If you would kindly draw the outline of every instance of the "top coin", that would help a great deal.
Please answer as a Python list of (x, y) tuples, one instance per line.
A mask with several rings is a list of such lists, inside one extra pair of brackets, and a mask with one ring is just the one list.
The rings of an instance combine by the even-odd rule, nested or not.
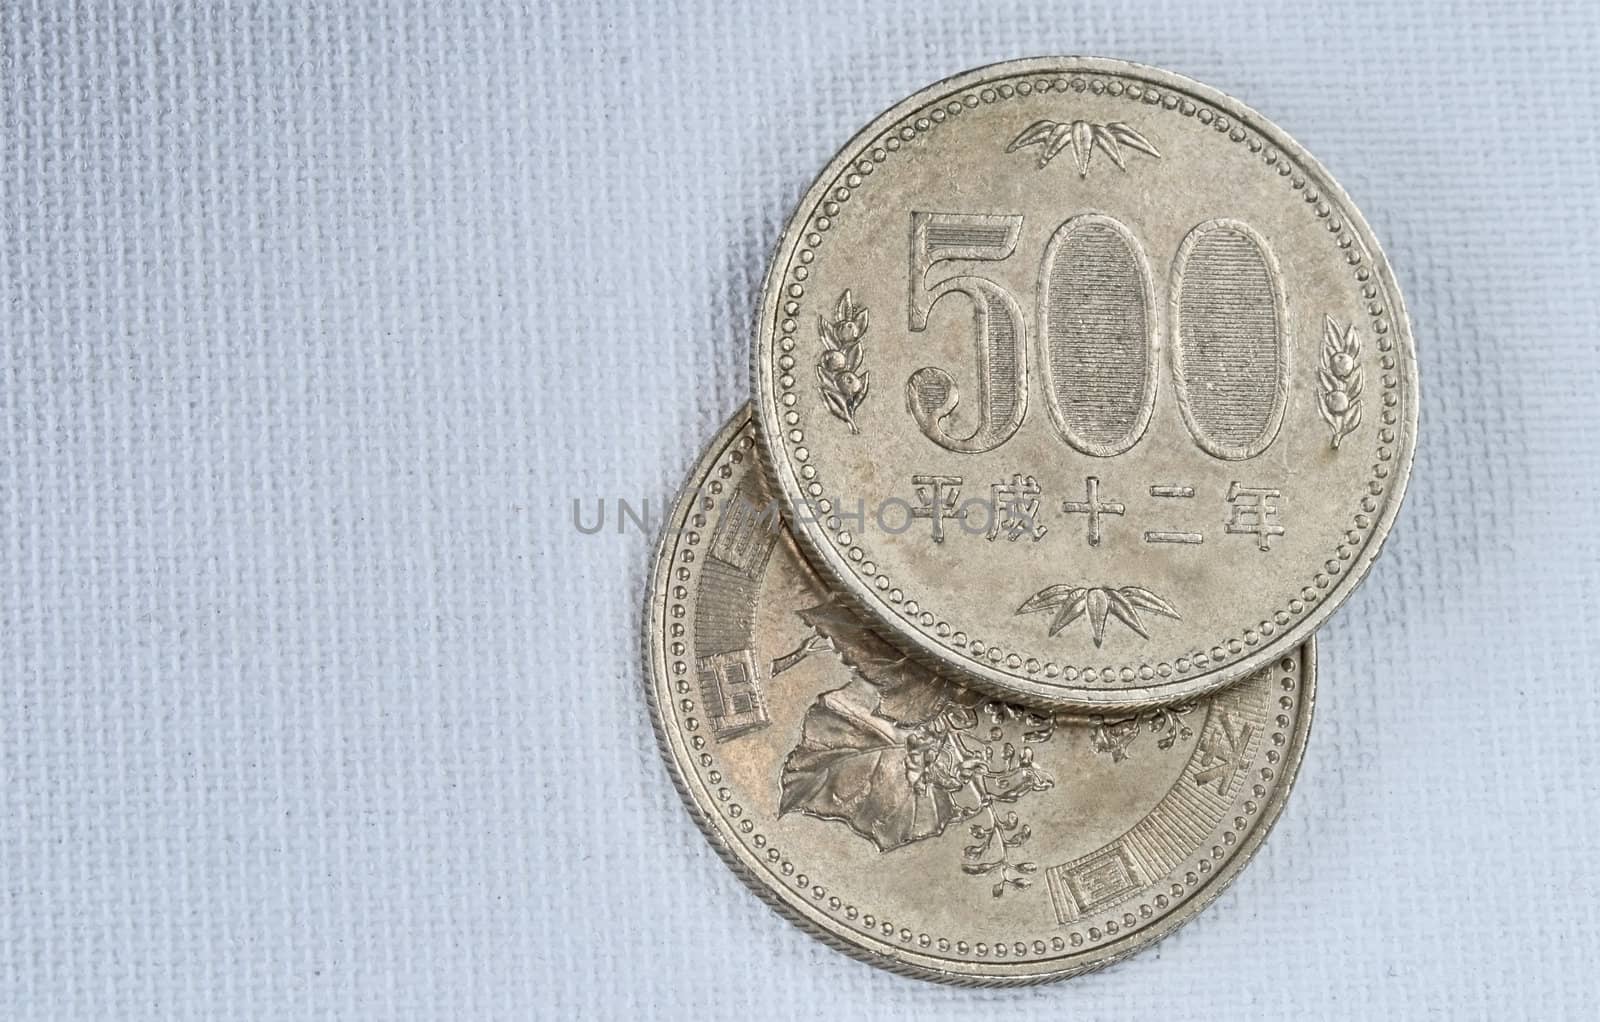
[(1004, 62), (923, 89), (876, 119), (830, 162), (795, 211), (768, 270), (754, 354), (755, 396), (768, 464), (809, 557), (898, 645), (1006, 698), (1055, 708), (1132, 708), (1188, 699), (1224, 686), (1301, 644), (1364, 577), (1402, 501), (1415, 442), (1418, 398), (1414, 346), (1400, 295), (1377, 240), (1337, 182), (1285, 133), (1239, 101), (1171, 72), (1110, 59), (1063, 57)]

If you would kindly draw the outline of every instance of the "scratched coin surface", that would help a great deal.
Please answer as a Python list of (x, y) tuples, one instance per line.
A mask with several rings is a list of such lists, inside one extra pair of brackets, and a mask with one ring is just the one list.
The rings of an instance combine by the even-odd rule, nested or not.
[(1070, 976), (1108, 964), (1158, 939), (1198, 913), (1250, 859), (1281, 809), (1301, 759), (1314, 697), (1314, 647), (1309, 639), (1220, 693), (1170, 707), (1091, 717), (1028, 710), (964, 689), (879, 639), (817, 579), (782, 527), (761, 517), (769, 498), (748, 408), (727, 425), (707, 449), (667, 525), (653, 573), (645, 620), (649, 704), (669, 769), (695, 819), (737, 873), (782, 913), (839, 949), (894, 971), (963, 984), (1027, 983)]
[(1114, 60), (1049, 57), (994, 65), (935, 84), (888, 111), (847, 144), (806, 194), (781, 239), (766, 280), (754, 352), (754, 389), (762, 440), (783, 502), (801, 508), (795, 533), (812, 562), (898, 646), (1001, 696), (1040, 706), (1086, 710), (1160, 705), (1213, 691), (1295, 649), (1366, 575), (1400, 506), (1415, 443), (1418, 390), (1412, 338), (1395, 280), (1368, 226), (1335, 181), (1290, 137), (1238, 101), (1173, 73)]

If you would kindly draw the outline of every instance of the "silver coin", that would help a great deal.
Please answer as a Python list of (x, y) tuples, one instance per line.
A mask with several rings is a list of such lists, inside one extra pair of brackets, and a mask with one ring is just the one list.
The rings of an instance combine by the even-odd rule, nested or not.
[(1401, 502), (1415, 445), (1418, 390), (1412, 338), (1395, 280), (1371, 232), (1339, 185), (1296, 143), (1258, 113), (1214, 90), (1166, 71), (1110, 59), (1044, 58), (994, 65), (931, 86), (884, 113), (846, 146), (803, 197), (768, 270), (754, 356), (755, 396), (764, 447), (804, 551), (834, 585), (899, 646), (1009, 700), (1084, 710), (1157, 705), (1209, 693), (1295, 649), (1349, 594), (1373, 563)]
[(1118, 716), (1077, 717), (1007, 705), (963, 688), (885, 643), (820, 583), (781, 527), (762, 512), (770, 503), (748, 408), (727, 425), (704, 453), (666, 526), (651, 580), (644, 625), (650, 706), (664, 757), (692, 815), (737, 874), (781, 913), (838, 949), (895, 972), (961, 984), (1018, 984), (1068, 977), (1109, 964), (1165, 936), (1201, 911), (1249, 861), (1281, 810), (1300, 763), (1314, 702), (1315, 651), (1310, 639), (1233, 686), (1194, 702)]

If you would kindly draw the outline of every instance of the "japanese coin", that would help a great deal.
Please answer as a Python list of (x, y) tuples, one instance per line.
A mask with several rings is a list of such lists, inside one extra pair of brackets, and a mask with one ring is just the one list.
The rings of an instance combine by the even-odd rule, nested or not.
[(1374, 561), (1401, 502), (1415, 443), (1418, 393), (1412, 337), (1394, 278), (1368, 226), (1336, 182), (1291, 138), (1241, 102), (1170, 72), (1102, 58), (1039, 58), (986, 67), (928, 87), (876, 119), (827, 166), (795, 211), (768, 270), (753, 357), (760, 438), (805, 553), (833, 584), (896, 645), (1003, 697), (1037, 706), (1089, 710), (1159, 705), (1203, 695), (1291, 653), (1350, 594)]
[(1309, 639), (1218, 694), (1165, 708), (1091, 718), (1028, 710), (966, 690), (884, 642), (829, 592), (772, 518), (749, 409), (729, 423), (707, 449), (670, 518), (657, 555), (646, 608), (647, 684), (654, 722), (671, 775), (710, 842), (758, 894), (807, 931), (846, 952), (896, 972), (962, 984), (1026, 983), (1071, 976), (1113, 962), (1163, 937), (1203, 909), (1249, 861), (1283, 806), (1300, 761), (1312, 712), (1315, 653)]

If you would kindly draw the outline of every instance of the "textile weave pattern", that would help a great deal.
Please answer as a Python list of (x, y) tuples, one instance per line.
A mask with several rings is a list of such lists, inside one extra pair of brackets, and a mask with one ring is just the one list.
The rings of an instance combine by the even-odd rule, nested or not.
[[(12, 1019), (205, 1019), (606, 1017), (964, 1019), (994, 1012), (1131, 1018), (1580, 1017), (1600, 998), (1592, 794), (1596, 773), (1600, 387), (1600, 144), (1595, 131), (1600, 9), (1589, 3), (1106, 3), (583, 3), (101, 4), (16, 0), (0, 13), (0, 997)], [(832, 952), (773, 915), (721, 864), (686, 814), (657, 755), (643, 696), (639, 611), (653, 536), (614, 517), (619, 497), (658, 520), (703, 443), (747, 396), (750, 330), (766, 259), (793, 204), (835, 149), (880, 111), (926, 83), (982, 63), (1049, 52), (1102, 54), (1163, 65), (1237, 95), (1295, 135), (1345, 184), (1383, 242), (1408, 302), (1421, 359), (1422, 437), (1407, 504), (1373, 576), (1320, 634), (1320, 704), (1300, 785), (1259, 857), (1210, 911), (1147, 955), (1070, 985), (1004, 992), (955, 991), (891, 976)]]

